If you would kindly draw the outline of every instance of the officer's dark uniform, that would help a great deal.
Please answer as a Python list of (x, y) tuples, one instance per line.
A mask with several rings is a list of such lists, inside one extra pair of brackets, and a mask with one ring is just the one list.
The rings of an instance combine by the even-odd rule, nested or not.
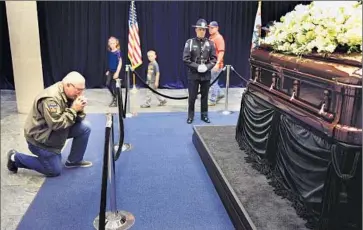
[[(195, 101), (197, 97), (199, 85), (200, 85), (201, 97), (201, 119), (206, 122), (210, 123), (208, 116), (208, 95), (211, 76), (211, 70), (215, 65), (217, 61), (215, 47), (213, 42), (206, 38), (200, 38), (199, 37), (188, 39), (185, 45), (183, 55), (183, 59), (184, 63), (188, 66), (188, 90), (189, 94), (188, 107), (188, 118), (187, 123), (192, 123), (194, 117), (194, 113)], [(208, 28), (207, 23), (204, 19), (199, 19), (194, 27), (204, 28), (206, 29)], [(198, 66), (204, 63), (206, 65), (207, 71), (203, 73), (198, 72)]]

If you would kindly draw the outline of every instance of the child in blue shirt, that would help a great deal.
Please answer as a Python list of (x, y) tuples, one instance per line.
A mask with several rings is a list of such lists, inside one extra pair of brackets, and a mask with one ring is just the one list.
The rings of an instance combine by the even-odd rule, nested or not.
[(110, 92), (112, 97), (112, 100), (109, 106), (112, 107), (116, 107), (117, 105), (116, 88), (116, 79), (120, 78), (119, 77), (119, 75), (122, 65), (122, 61), (120, 49), (119, 40), (118, 39), (114, 37), (110, 37), (108, 41), (108, 69), (106, 73), (106, 86)]

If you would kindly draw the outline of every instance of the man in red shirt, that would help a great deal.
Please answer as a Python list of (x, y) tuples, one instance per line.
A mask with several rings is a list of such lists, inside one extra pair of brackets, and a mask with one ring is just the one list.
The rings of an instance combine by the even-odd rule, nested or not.
[[(223, 36), (219, 33), (219, 27), (217, 22), (216, 21), (212, 21), (209, 25), (209, 32), (210, 36), (209, 38), (215, 45), (217, 59), (217, 63), (216, 64), (213, 68), (211, 72), (211, 82), (212, 82), (218, 77), (222, 70), (224, 65), (223, 59), (224, 59), (225, 48), (225, 44)], [(212, 106), (216, 105), (216, 104), (220, 99), (224, 98), (224, 95), (219, 85), (217, 80), (210, 88), (210, 92), (209, 105)]]

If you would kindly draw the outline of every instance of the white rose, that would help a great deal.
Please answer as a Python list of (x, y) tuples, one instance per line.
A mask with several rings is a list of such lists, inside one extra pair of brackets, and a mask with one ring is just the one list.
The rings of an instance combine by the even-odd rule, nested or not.
[(345, 18), (344, 15), (341, 14), (339, 15), (335, 18), (335, 22), (339, 24), (343, 24), (345, 22)]
[(297, 5), (293, 11), (288, 13), (281, 18), (281, 22), (276, 22), (272, 28), (268, 38), (265, 38), (264, 42), (271, 44), (277, 49), (281, 51), (299, 54), (310, 52), (315, 48), (320, 52), (334, 52), (338, 44), (358, 48), (361, 52), (362, 48), (362, 3), (355, 1), (341, 1), (337, 2), (323, 1), (316, 1), (308, 5)]

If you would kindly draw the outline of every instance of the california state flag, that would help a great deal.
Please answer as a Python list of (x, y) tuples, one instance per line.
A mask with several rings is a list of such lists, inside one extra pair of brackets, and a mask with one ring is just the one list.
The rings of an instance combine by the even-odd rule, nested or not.
[(260, 0), (258, 3), (258, 7), (255, 19), (255, 23), (254, 26), (252, 39), (251, 50), (253, 50), (257, 45), (258, 47), (258, 43), (261, 32), (261, 23), (262, 25), (261, 18), (261, 6), (262, 2)]

